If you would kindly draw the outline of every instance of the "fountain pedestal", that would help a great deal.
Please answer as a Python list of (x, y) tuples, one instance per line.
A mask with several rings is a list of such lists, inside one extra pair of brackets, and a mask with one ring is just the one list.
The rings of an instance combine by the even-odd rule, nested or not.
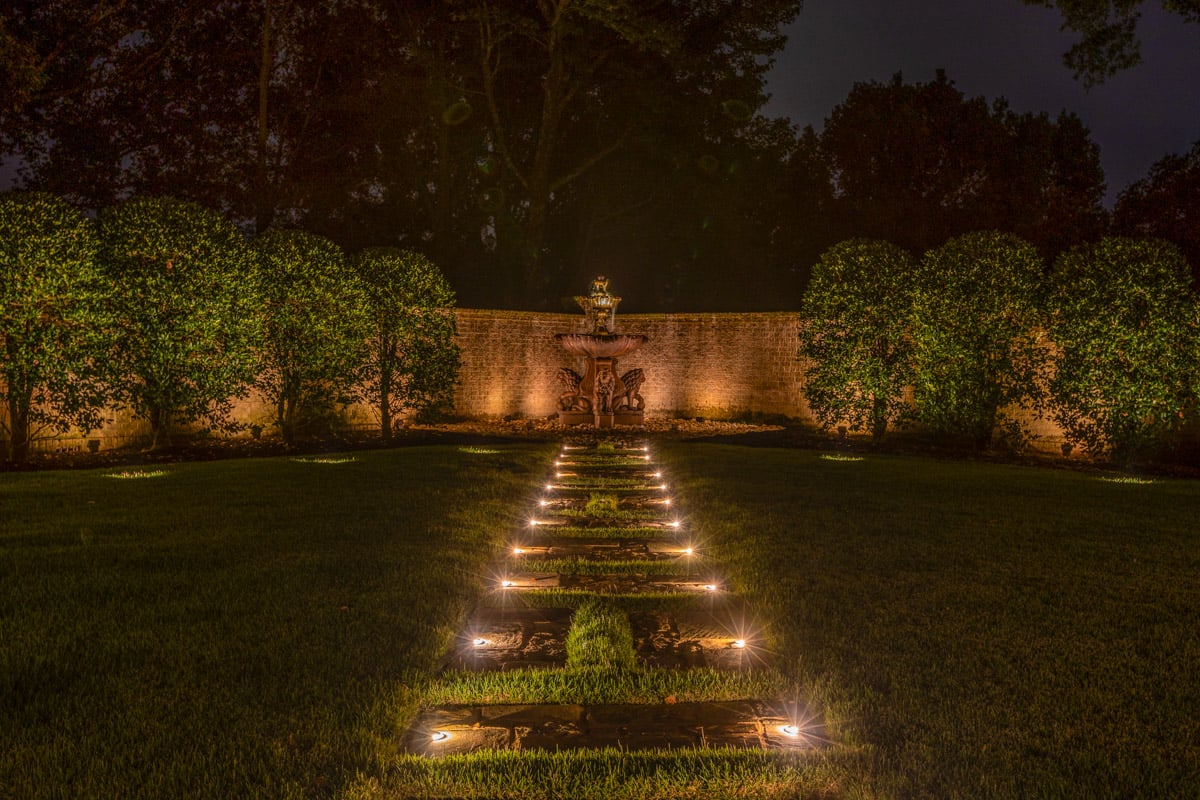
[(591, 424), (598, 428), (610, 428), (616, 425), (642, 426), (644, 417), (644, 400), (639, 392), (644, 379), (643, 369), (637, 368), (621, 374), (618, 369), (618, 357), (633, 352), (645, 343), (649, 337), (638, 334), (613, 333), (616, 306), (620, 299), (607, 293), (607, 280), (601, 277), (593, 282), (590, 296), (575, 298), (587, 314), (592, 327), (592, 333), (562, 333), (555, 336), (557, 342), (569, 353), (586, 358), (586, 367), (582, 375), (569, 368), (559, 368), (558, 377), (564, 389), (558, 400), (559, 418), (563, 426)]

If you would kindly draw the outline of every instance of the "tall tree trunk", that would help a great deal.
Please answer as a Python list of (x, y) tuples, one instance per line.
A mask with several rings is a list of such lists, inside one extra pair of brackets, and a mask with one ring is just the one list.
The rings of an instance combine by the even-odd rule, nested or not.
[(261, 235), (270, 225), (274, 217), (273, 203), (269, 201), (268, 155), (267, 150), (269, 138), (269, 97), (270, 81), (273, 68), (273, 53), (271, 33), (273, 24), (272, 11), (272, 0), (263, 0), (263, 11), (264, 15), (261, 33), (258, 82), (257, 141), (253, 202), (255, 217), (255, 231)]
[(282, 388), (276, 402), (276, 423), (278, 427), (286, 445), (291, 446), (295, 444), (294, 415), (294, 405), (286, 388)]
[(391, 443), (393, 434), (392, 427), (392, 417), (390, 404), (391, 398), (392, 372), (390, 360), (381, 356), (379, 364), (380, 370), (380, 394), (379, 405), (381, 428), (381, 438), (384, 443)]
[(28, 460), (30, 449), (30, 393), (19, 391), (14, 392), (10, 391), (7, 404), (10, 438), (8, 450), (8, 460), (15, 462), (22, 462)]
[(170, 413), (158, 406), (149, 409), (148, 416), (151, 427), (152, 440), (149, 450), (156, 450), (162, 447), (169, 446), (171, 442), (170, 435)]

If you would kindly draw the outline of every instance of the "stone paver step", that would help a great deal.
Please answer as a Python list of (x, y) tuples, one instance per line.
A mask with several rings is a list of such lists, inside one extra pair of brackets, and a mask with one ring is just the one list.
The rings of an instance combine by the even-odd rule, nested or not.
[(641, 560), (652, 561), (676, 560), (695, 555), (695, 551), (689, 552), (687, 546), (674, 538), (633, 538), (629, 539), (611, 538), (589, 538), (583, 537), (561, 538), (539, 535), (536, 539), (515, 544), (510, 554), (510, 563), (519, 562), (534, 563), (539, 559), (576, 559), (599, 562), (620, 560), (625, 561)]
[[(757, 627), (747, 621), (744, 612), (723, 608), (720, 613), (703, 610), (685, 610), (673, 612), (645, 611), (630, 613), (629, 620), (639, 663), (646, 667), (675, 669), (705, 667), (733, 670), (765, 667), (769, 662)], [(560, 668), (566, 665), (566, 642), (572, 613), (569, 609), (547, 608), (480, 607), (474, 612), (442, 663), (444, 669), (475, 671), (500, 671), (523, 668)]]
[(434, 708), (421, 714), (403, 738), (405, 751), (434, 757), (488, 750), (570, 750), (612, 747), (627, 750), (703, 748), (744, 748), (774, 750), (808, 750), (818, 747), (823, 736), (819, 725), (807, 721), (782, 702), (750, 701), (591, 705), (493, 705)]
[(533, 590), (562, 589), (618, 594), (676, 593), (707, 595), (720, 598), (728, 590), (719, 579), (710, 577), (687, 577), (628, 574), (622, 573), (590, 575), (529, 572), (512, 572), (503, 576), (498, 582), (501, 590), (514, 593)]
[(668, 517), (649, 519), (630, 519), (588, 516), (547, 515), (543, 514), (529, 520), (528, 528), (552, 531), (557, 527), (584, 528), (623, 528), (651, 530), (669, 532), (679, 530), (683, 527), (678, 521)]

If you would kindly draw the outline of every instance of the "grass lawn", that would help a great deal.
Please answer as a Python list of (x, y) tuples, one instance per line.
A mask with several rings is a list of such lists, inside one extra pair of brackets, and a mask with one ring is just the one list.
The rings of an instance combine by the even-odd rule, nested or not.
[(415, 692), (487, 580), (486, 570), (543, 473), (552, 449), (540, 444), (484, 453), (452, 447), (366, 452), (340, 458), (245, 460), (174, 465), (167, 468), (0, 474), (0, 798), (278, 798), (335, 796), (361, 771), (370, 771), (395, 752), (397, 735), (415, 708)]
[(732, 583), (758, 603), (786, 676), (807, 687), (847, 750), (839, 756), (842, 794), (852, 797), (961, 797), (1200, 798), (1200, 482), (1162, 479), (1147, 483), (1106, 480), (1097, 474), (901, 457), (869, 456), (861, 461), (836, 461), (811, 452), (691, 444), (657, 448), (707, 548), (728, 566)]
[[(454, 698), (568, 699), (579, 695), (563, 676), (453, 675), (438, 685), (427, 680), (513, 533), (522, 530), (555, 451), (548, 445), (411, 448), (319, 460), (252, 460), (177, 465), (108, 478), (119, 470), (0, 474), (0, 798), (519, 796), (533, 786), (568, 797), (723, 796), (736, 786), (744, 797), (834, 796), (851, 798), (982, 797), (1195, 797), (1200, 784), (1200, 482), (1115, 483), (1091, 474), (901, 457), (835, 461), (807, 451), (665, 443), (654, 448), (699, 545), (764, 618), (781, 681), (757, 686), (758, 677), (631, 673), (626, 695), (757, 693), (795, 684), (824, 716), (837, 743), (828, 757), (782, 768), (766, 754), (501, 754), (430, 761), (395, 756), (399, 734), (418, 705)], [(605, 621), (596, 629), (615, 638), (624, 635)]]

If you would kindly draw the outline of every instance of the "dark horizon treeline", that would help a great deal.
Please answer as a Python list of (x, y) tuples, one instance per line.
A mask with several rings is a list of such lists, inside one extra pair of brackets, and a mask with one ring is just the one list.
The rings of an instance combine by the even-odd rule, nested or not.
[(966, 98), (943, 73), (930, 83), (858, 83), (819, 133), (760, 115), (770, 58), (784, 43), (780, 31), (800, 10), (798, 0), (683, 2), (552, 0), (518, 4), (470, 0), (356, 0), (317, 4), (280, 0), (216, 4), (194, 0), (50, 0), (0, 5), (4, 77), (0, 81), (0, 155), (25, 163), (21, 188), (51, 192), (96, 210), (135, 195), (180, 197), (217, 209), (253, 235), (274, 228), (301, 228), (330, 238), (347, 251), (395, 245), (423, 252), (443, 269), (463, 306), (558, 310), (596, 274), (608, 275), (630, 311), (796, 310), (814, 263), (831, 244), (855, 237), (883, 238), (918, 254), (970, 230), (1006, 230), (1030, 240), (1045, 259), (1110, 232), (1161, 236), (1179, 244), (1198, 271), (1200, 239), (1188, 200), (1200, 179), (1200, 151), (1157, 164), (1148, 179), (1126, 191), (1112, 216), (1101, 205), (1105, 187), (1097, 146), (1075, 115), (1016, 114), (1000, 99)]

